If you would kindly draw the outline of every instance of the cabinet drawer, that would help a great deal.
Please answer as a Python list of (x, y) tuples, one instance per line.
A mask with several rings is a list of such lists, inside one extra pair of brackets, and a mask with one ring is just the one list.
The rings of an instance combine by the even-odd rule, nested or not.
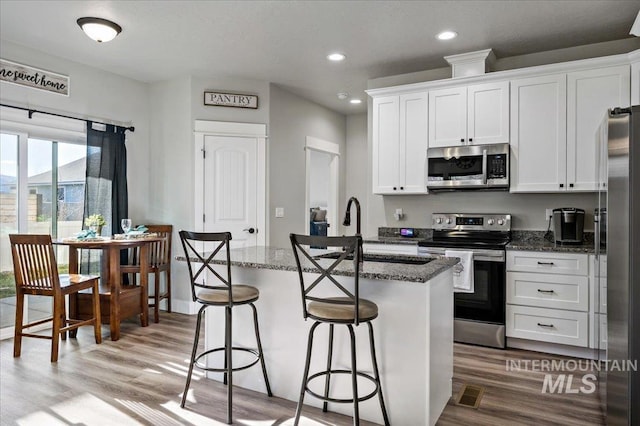
[(389, 244), (363, 243), (363, 253), (386, 254), (403, 254), (417, 256), (418, 252), (418, 248), (417, 245), (409, 244)]
[(589, 281), (587, 277), (568, 275), (561, 275), (515, 272), (507, 272), (507, 303), (521, 305), (560, 309), (567, 309), (577, 311), (588, 311), (589, 307), (588, 298)]
[(506, 336), (576, 346), (587, 347), (589, 338), (588, 331), (588, 313), (580, 312), (511, 305), (506, 305)]
[(588, 276), (588, 255), (584, 254), (545, 252), (507, 251), (507, 271), (533, 272), (553, 274), (576, 275)]

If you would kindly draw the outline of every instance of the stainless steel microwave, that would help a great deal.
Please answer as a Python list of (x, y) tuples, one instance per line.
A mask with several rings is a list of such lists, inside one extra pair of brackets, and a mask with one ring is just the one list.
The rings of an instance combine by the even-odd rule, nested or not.
[(439, 148), (429, 148), (427, 152), (428, 167), (427, 180), (427, 189), (432, 190), (482, 189), (509, 190), (509, 144), (491, 144), (489, 145), (473, 145)]

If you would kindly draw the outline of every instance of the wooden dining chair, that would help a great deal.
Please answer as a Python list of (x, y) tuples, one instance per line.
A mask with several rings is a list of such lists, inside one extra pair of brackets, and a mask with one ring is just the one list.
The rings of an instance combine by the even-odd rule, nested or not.
[[(74, 330), (85, 325), (93, 325), (96, 344), (102, 342), (101, 332), (99, 293), (98, 286), (99, 276), (69, 274), (69, 281), (61, 281), (50, 235), (26, 235), (10, 234), (10, 239), (16, 287), (16, 306), (14, 352), (14, 357), (20, 357), (22, 337), (52, 339), (51, 362), (57, 362), (60, 338), (66, 340), (67, 331)], [(86, 289), (92, 289), (93, 313), (92, 318), (84, 320), (71, 319), (67, 317), (65, 306), (65, 297)], [(49, 296), (53, 298), (53, 313), (51, 317), (29, 323), (23, 324), (24, 299), (25, 295)], [(25, 332), (23, 330), (52, 321), (52, 330), (50, 336)]]
[[(149, 249), (150, 262), (149, 265), (149, 273), (154, 273), (154, 291), (152, 295), (149, 295), (149, 307), (154, 309), (154, 322), (159, 323), (159, 308), (161, 300), (166, 300), (167, 312), (171, 312), (171, 255), (172, 225), (145, 225), (149, 233), (155, 233), (163, 239), (150, 244)], [(121, 265), (121, 272), (125, 274), (129, 274), (129, 284), (135, 284), (136, 280), (136, 274), (140, 273), (139, 251), (139, 247), (131, 251), (129, 258), (129, 265)], [(164, 291), (161, 287), (161, 273), (165, 273), (165, 282)]]

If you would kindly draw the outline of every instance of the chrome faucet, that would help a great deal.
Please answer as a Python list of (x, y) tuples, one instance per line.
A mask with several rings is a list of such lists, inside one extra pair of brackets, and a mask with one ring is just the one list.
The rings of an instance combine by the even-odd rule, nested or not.
[[(347, 204), (343, 225), (346, 226), (351, 226), (351, 218), (350, 211), (352, 203), (355, 203), (356, 209), (356, 235), (361, 237), (361, 209), (359, 201), (356, 197), (350, 197)], [(360, 262), (364, 261), (363, 260), (363, 250), (361, 242), (357, 248), (359, 255)]]

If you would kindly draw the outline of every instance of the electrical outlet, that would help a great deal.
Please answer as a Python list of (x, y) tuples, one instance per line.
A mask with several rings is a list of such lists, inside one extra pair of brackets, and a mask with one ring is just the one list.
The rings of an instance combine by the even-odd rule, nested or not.
[(275, 210), (275, 217), (278, 218), (283, 218), (284, 216), (284, 208), (280, 207), (276, 207)]
[(545, 212), (545, 221), (549, 220), (553, 215), (553, 209), (546, 209)]

